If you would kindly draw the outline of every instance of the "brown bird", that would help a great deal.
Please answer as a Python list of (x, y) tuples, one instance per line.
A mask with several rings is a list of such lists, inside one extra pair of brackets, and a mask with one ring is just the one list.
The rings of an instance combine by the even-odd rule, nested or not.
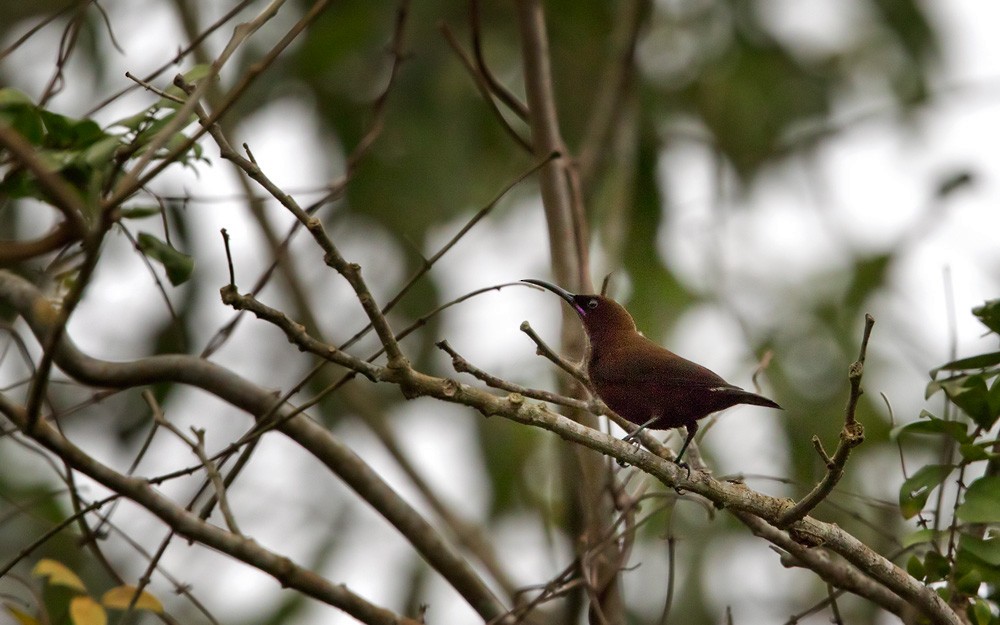
[(667, 350), (638, 332), (633, 318), (621, 305), (606, 297), (590, 294), (574, 294), (545, 281), (528, 279), (522, 280), (554, 292), (569, 303), (581, 319), (589, 339), (588, 375), (594, 390), (607, 406), (624, 418), (641, 427), (624, 439), (631, 440), (645, 428), (661, 430), (684, 426), (688, 434), (675, 460), (679, 464), (684, 453), (698, 429), (697, 421), (712, 413), (740, 404), (749, 404), (781, 409), (777, 403), (760, 395), (746, 391), (729, 383), (712, 371)]

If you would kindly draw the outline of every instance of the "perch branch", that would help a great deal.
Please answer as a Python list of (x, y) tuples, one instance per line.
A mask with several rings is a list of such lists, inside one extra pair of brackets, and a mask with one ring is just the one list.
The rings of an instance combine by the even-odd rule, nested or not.
[[(501, 396), (447, 379), (431, 376), (409, 368), (384, 368), (380, 380), (394, 384), (408, 397), (427, 397), (471, 407), (484, 415), (493, 415), (554, 432), (563, 439), (623, 460), (671, 487), (680, 487), (710, 500), (715, 506), (748, 513), (775, 525), (791, 506), (790, 502), (748, 489), (744, 484), (719, 481), (700, 471), (690, 474), (665, 459), (555, 413), (516, 394)], [(280, 430), (314, 454), (403, 532), (415, 547), (487, 620), (507, 613), (464, 562), (446, 547), (432, 528), (385, 485), (370, 468), (320, 426), (301, 416), (283, 423)], [(168, 380), (198, 386), (257, 416), (271, 411), (275, 397), (221, 367), (190, 356), (156, 356), (129, 363), (114, 363), (94, 360), (80, 353), (67, 337), (53, 354), (61, 368), (82, 382), (107, 387), (135, 386)], [(937, 593), (839, 527), (805, 516), (788, 526), (789, 536), (805, 538), (838, 554), (937, 625), (960, 625), (962, 621)], [(231, 544), (231, 534), (204, 524), (197, 516), (162, 507), (163, 502), (144, 480), (111, 478), (95, 470), (91, 459), (78, 457), (79, 450), (63, 444), (60, 434), (42, 420), (37, 435), (41, 442), (91, 476), (117, 484), (179, 530), (235, 556), (257, 561), (247, 555), (248, 543)], [(45, 336), (53, 313), (37, 289), (21, 278), (0, 270), (0, 297), (22, 315), (37, 336)], [(293, 585), (312, 595), (327, 596), (328, 588), (314, 586), (316, 580), (293, 578)], [(23, 411), (5, 410), (19, 426), (24, 420)], [(280, 579), (288, 583), (287, 568), (280, 568)]]
[(586, 401), (561, 395), (547, 391), (533, 389), (512, 383), (492, 375), (474, 366), (452, 348), (445, 339), (434, 344), (452, 358), (452, 366), (458, 372), (469, 373), (489, 386), (498, 389), (520, 394), (526, 397), (598, 414), (601, 408), (599, 402)]

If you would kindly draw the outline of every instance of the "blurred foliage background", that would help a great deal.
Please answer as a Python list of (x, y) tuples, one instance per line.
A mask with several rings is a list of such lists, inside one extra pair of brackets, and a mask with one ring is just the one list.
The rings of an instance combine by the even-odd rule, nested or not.
[[(801, 495), (825, 470), (809, 437), (835, 445), (847, 392), (846, 366), (856, 357), (864, 312), (878, 318), (861, 417), (868, 435), (837, 492), (816, 514), (841, 525), (884, 554), (898, 552), (905, 527), (892, 498), (902, 476), (889, 405), (897, 422), (915, 418), (928, 368), (948, 358), (943, 328), (928, 323), (900, 269), (941, 222), (943, 206), (977, 179), (960, 154), (934, 175), (912, 175), (906, 206), (881, 205), (838, 213), (830, 188), (857, 182), (827, 178), (830, 145), (849, 132), (919, 136), (947, 63), (934, 10), (915, 0), (857, 0), (851, 3), (730, 0), (589, 2), (554, 0), (545, 4), (562, 132), (579, 165), (592, 238), (595, 277), (613, 272), (612, 288), (647, 334), (747, 385), (758, 358), (771, 354), (762, 383), (787, 411), (747, 432), (735, 414), (709, 430), (702, 450), (719, 472), (742, 473), (754, 488), (790, 496)], [(384, 302), (476, 211), (534, 162), (486, 104), (447, 36), (472, 57), (470, 16), (477, 14), (485, 60), (495, 78), (523, 100), (521, 47), (511, 3), (422, 0), (409, 5), (402, 63), (388, 97), (383, 127), (370, 153), (357, 163), (345, 192), (318, 213)], [(360, 328), (357, 304), (304, 240), (296, 239), (286, 255), (276, 250), (291, 220), (241, 181), (206, 143), (209, 163), (167, 171), (135, 205), (160, 202), (174, 245), (195, 259), (192, 281), (168, 292), (172, 315), (128, 241), (110, 242), (71, 335), (100, 355), (119, 358), (176, 351), (199, 354), (230, 316), (215, 295), (225, 276), (217, 225), (233, 230), (240, 287), (245, 289), (277, 254), (284, 260), (265, 298), (330, 342), (343, 342)], [(448, 407), (406, 404), (398, 393), (353, 381), (311, 409), (433, 516), (445, 508), (479, 528), (518, 587), (543, 582), (569, 562), (574, 537), (566, 534), (569, 480), (554, 468), (551, 436)], [(221, 122), (306, 204), (339, 177), (373, 122), (373, 101), (386, 86), (395, 3), (337, 1), (248, 89)], [(1, 81), (69, 116), (92, 117), (103, 125), (147, 105), (152, 97), (137, 90), (95, 110), (109, 95), (129, 86), (122, 68), (140, 76), (170, 60), (235, 3), (154, 0), (90, 3), (0, 1)], [(267, 541), (377, 600), (408, 613), (429, 602), (431, 622), (471, 622), (472, 617), (420, 561), (331, 479), (309, 484), (310, 464), (275, 442), (238, 488), (238, 500)], [(774, 556), (728, 516), (683, 503), (656, 507), (634, 552), (642, 567), (624, 574), (635, 622), (656, 622), (665, 597), (668, 544), (677, 543), (675, 612), (690, 623), (719, 622), (728, 604), (739, 623), (765, 622), (806, 609), (827, 595), (818, 579), (783, 570)], [(398, 329), (468, 290), (548, 271), (537, 188), (530, 182), (517, 186), (473, 233), (410, 291), (391, 316)], [(524, 317), (554, 335), (555, 301), (508, 291), (434, 317), (404, 344), (417, 366), (444, 373), (450, 367), (432, 344), (446, 337), (475, 362), (532, 387), (551, 387), (554, 374), (515, 329)], [(229, 562), (234, 578), (193, 570), (219, 557), (180, 548), (164, 564), (206, 599), (220, 622), (295, 623), (332, 616)], [(71, 511), (51, 468), (5, 436), (0, 469), (0, 560), (6, 561)], [(91, 402), (93, 390), (67, 385), (53, 390), (52, 404), (69, 409), (64, 426), (125, 467), (143, 443), (150, 421), (138, 394)], [(218, 357), (264, 384), (287, 389), (313, 365), (270, 330), (245, 318)], [(208, 425), (226, 441), (226, 410), (187, 390), (156, 389), (168, 413)], [(276, 36), (313, 3), (298, 0), (244, 48), (220, 81), (228, 87), (273, 47)], [(44, 232), (52, 217), (33, 202), (0, 199), (2, 239), (22, 239)], [(96, 586), (108, 583), (104, 571), (64, 533), (37, 551), (65, 563)], [(165, 88), (172, 74), (213, 58), (231, 30), (232, 21), (151, 82)], [(760, 206), (776, 183), (807, 188), (792, 220)], [(112, 517), (150, 550), (160, 534), (139, 514), (125, 510)], [(119, 570), (137, 575), (146, 560), (112, 534), (106, 548)], [(40, 283), (71, 259), (46, 257), (16, 267)], [(15, 393), (27, 374), (7, 346), (0, 380)], [(143, 461), (145, 471), (167, 470), (177, 449), (164, 442)], [(846, 601), (851, 623), (883, 622), (870, 605)], [(341, 374), (328, 368), (309, 382), (302, 397), (318, 395)], [(883, 214), (857, 226), (857, 210), (905, 215), (886, 227)], [(926, 460), (938, 452), (930, 443), (914, 442), (906, 451)], [(525, 122), (503, 108), (513, 133), (528, 135)], [(173, 609), (181, 622), (202, 622), (180, 601)], [(136, 227), (162, 233), (162, 226), (149, 218)], [(153, 580), (161, 598), (170, 594), (168, 582)], [(389, 546), (359, 550), (384, 538)]]

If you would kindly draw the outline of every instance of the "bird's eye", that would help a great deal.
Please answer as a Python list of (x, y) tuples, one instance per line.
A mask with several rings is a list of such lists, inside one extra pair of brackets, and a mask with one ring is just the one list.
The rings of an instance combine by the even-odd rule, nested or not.
[(596, 309), (599, 303), (598, 300), (594, 299), (590, 299), (587, 303), (587, 308), (591, 310)]

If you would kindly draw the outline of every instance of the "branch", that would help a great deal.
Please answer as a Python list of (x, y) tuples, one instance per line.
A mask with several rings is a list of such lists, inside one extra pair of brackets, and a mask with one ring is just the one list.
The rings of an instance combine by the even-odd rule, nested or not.
[[(242, 45), (265, 23), (275, 16), (286, 0), (272, 0), (254, 19), (237, 25), (234, 29), (233, 34), (220, 55), (211, 63), (208, 74), (203, 78), (188, 99), (180, 107), (172, 119), (153, 137), (138, 160), (115, 186), (112, 194), (105, 202), (104, 207), (117, 206), (143, 185), (150, 178), (140, 179), (145, 169), (174, 135), (185, 127), (204, 93), (218, 77), (221, 70), (238, 48)], [(171, 150), (171, 157), (164, 158), (164, 163), (169, 163), (174, 160), (172, 156), (188, 149), (198, 138), (193, 137), (178, 149)]]
[(867, 599), (896, 615), (904, 615), (908, 612), (909, 604), (882, 584), (875, 581), (862, 571), (846, 562), (832, 560), (825, 550), (811, 548), (795, 540), (785, 532), (769, 524), (759, 517), (740, 511), (733, 510), (730, 512), (756, 535), (770, 542), (786, 554), (782, 556), (782, 562), (787, 566), (797, 566), (808, 568), (828, 583)]
[[(393, 309), (420, 279), (477, 224), (494, 210), (500, 201), (515, 187), (558, 155), (550, 154), (549, 156), (525, 170), (506, 185), (484, 206), (479, 210), (441, 247), (431, 256), (425, 260), (423, 264), (407, 281), (393, 297), (381, 309), (383, 316)], [(371, 322), (341, 345), (339, 349), (345, 349), (352, 345), (370, 331), (372, 327)], [(469, 297), (487, 290), (491, 290), (507, 285), (499, 285), (470, 293)], [(396, 335), (398, 341), (409, 332), (404, 330)], [(462, 297), (441, 308), (449, 306), (464, 300), (467, 297)], [(437, 309), (431, 315), (441, 310)]]
[(58, 250), (79, 238), (73, 232), (73, 227), (66, 220), (57, 224), (46, 234), (38, 238), (28, 241), (5, 240), (0, 242), (0, 266), (8, 266)]
[[(316, 19), (329, 3), (329, 0), (316, 0), (304, 16), (291, 27), (274, 47), (259, 61), (251, 65), (248, 70), (228, 93), (221, 105), (210, 115), (209, 122), (214, 123), (238, 100), (253, 81), (271, 65), (274, 61), (310, 23)], [(205, 131), (202, 129), (173, 147), (167, 154), (162, 156), (161, 162), (139, 177), (131, 175), (137, 168), (135, 167), (117, 184), (111, 196), (102, 202), (104, 208), (117, 206), (156, 176), (176, 160), (177, 156), (185, 152), (202, 137)], [(183, 108), (177, 112), (176, 118), (180, 120), (182, 110), (185, 117), (192, 113), (204, 86), (210, 83), (218, 74), (216, 66), (220, 59), (224, 60), (221, 55), (212, 66), (216, 70), (199, 82), (198, 98), (190, 98)], [(252, 33), (247, 24), (242, 24), (237, 26), (227, 48), (230, 53)], [(279, 6), (285, 0), (273, 0), (272, 4), (259, 14), (256, 23), (257, 28), (267, 20), (262, 18), (273, 8)]]
[[(263, 187), (305, 226), (324, 253), (324, 262), (343, 276), (350, 284), (384, 347), (388, 356), (388, 367), (404, 367), (408, 364), (383, 313), (371, 294), (361, 274), (361, 267), (355, 263), (349, 263), (342, 255), (326, 233), (321, 221), (304, 209), (290, 196), (273, 183), (253, 159), (244, 157), (234, 150), (214, 119), (206, 114), (200, 106), (196, 106), (192, 111), (199, 116), (201, 124), (219, 146), (221, 156), (235, 164)], [(189, 84), (179, 78), (178, 86), (186, 91), (194, 92)]]
[[(434, 528), (357, 455), (321, 425), (302, 415), (287, 419), (283, 418), (290, 408), (282, 408), (278, 410), (278, 430), (310, 452), (396, 528), (433, 568), (487, 621), (502, 615), (507, 611), (467, 562), (448, 545)], [(83, 383), (100, 387), (126, 388), (166, 382), (185, 384), (200, 388), (258, 418), (275, 410), (275, 396), (223, 367), (202, 359), (186, 355), (158, 355), (130, 362), (110, 362), (87, 357), (66, 335), (53, 352), (54, 361), (68, 374)], [(224, 551), (240, 559), (251, 558), (246, 550), (250, 545), (242, 539), (235, 545), (219, 536), (229, 534), (212, 526), (203, 527), (203, 521), (193, 514), (161, 507), (165, 500), (155, 497), (147, 482), (128, 477), (124, 483), (108, 477), (117, 485), (129, 485), (129, 493), (143, 496), (143, 505), (153, 505), (152, 511), (179, 533)], [(24, 279), (0, 269), (0, 299), (17, 310), (40, 341), (53, 331), (52, 322), (58, 315), (36, 287)], [(265, 570), (283, 583), (323, 601), (339, 601), (320, 578), (283, 560), (276, 562), (265, 558), (261, 563)], [(61, 436), (41, 420), (38, 436)], [(46, 438), (58, 449), (63, 449), (62, 443)], [(83, 453), (69, 446), (67, 453)]]
[(226, 486), (216, 464), (209, 458), (204, 446), (204, 429), (192, 427), (192, 432), (195, 436), (195, 440), (190, 438), (174, 424), (167, 419), (152, 393), (147, 389), (142, 392), (143, 397), (151, 409), (154, 422), (170, 431), (189, 447), (196, 456), (203, 467), (215, 491), (215, 497), (218, 501), (229, 531), (234, 535), (243, 536), (229, 506), (226, 494)]
[(561, 356), (543, 340), (531, 326), (528, 321), (523, 321), (520, 326), (520, 330), (526, 334), (536, 344), (536, 353), (541, 356), (545, 357), (586, 387), (589, 387), (590, 383), (584, 368), (574, 364)]
[(832, 457), (827, 455), (818, 437), (813, 437), (812, 442), (827, 467), (827, 473), (811, 492), (789, 509), (778, 520), (777, 527), (785, 528), (804, 517), (828, 496), (842, 477), (846, 463), (853, 449), (864, 441), (864, 428), (856, 418), (856, 411), (859, 399), (863, 393), (861, 385), (868, 343), (875, 320), (870, 314), (866, 314), (864, 331), (858, 359), (849, 367), (850, 394), (845, 412), (845, 422), (836, 451)]
[(514, 129), (500, 110), (494, 100), (491, 90), (492, 83), (482, 74), (482, 65), (478, 68), (467, 55), (446, 23), (441, 23), (440, 28), (446, 40), (460, 60), (468, 73), (472, 76), (477, 88), (493, 114), (504, 130), (521, 148), (530, 153), (532, 152), (532, 146), (518, 131)]
[[(485, 415), (496, 416), (554, 432), (563, 439), (622, 460), (646, 472), (671, 488), (679, 487), (708, 499), (716, 506), (756, 516), (775, 526), (791, 507), (790, 502), (751, 490), (743, 484), (718, 481), (703, 471), (690, 474), (668, 460), (552, 412), (518, 394), (500, 396), (447, 379), (430, 376), (408, 367), (383, 369), (380, 380), (398, 385), (406, 397), (429, 397), (470, 407)], [(322, 427), (301, 416), (285, 421), (279, 429), (329, 466), (405, 535), (417, 549), (487, 620), (506, 613), (465, 562), (452, 554), (429, 525), (390, 490), (363, 462)], [(59, 366), (78, 379), (96, 385), (123, 387), (165, 381), (188, 383), (204, 389), (255, 415), (268, 413), (273, 407), (273, 396), (219, 366), (188, 356), (156, 356), (130, 363), (114, 363), (95, 360), (81, 354), (67, 337), (54, 354)], [(960, 625), (962, 621), (937, 593), (839, 527), (807, 516), (790, 524), (788, 534), (801, 544), (823, 545), (884, 586), (936, 625)], [(18, 310), (38, 337), (46, 335), (53, 312), (34, 286), (8, 272), (0, 271), (0, 297)], [(129, 495), (143, 496), (142, 503), (176, 527), (217, 548), (234, 547), (215, 533), (229, 534), (210, 526), (204, 529), (195, 515), (175, 516), (174, 509), (162, 510), (155, 494), (145, 481), (124, 477)], [(42, 420), (36, 436), (60, 456), (65, 452), (74, 464), (99, 481), (107, 477), (73, 454), (79, 453), (51, 437), (62, 437)], [(294, 579), (307, 594), (320, 592), (310, 579)], [(247, 558), (244, 542), (232, 554)]]
[(226, 285), (221, 289), (222, 301), (236, 310), (250, 312), (259, 318), (268, 321), (283, 331), (288, 339), (303, 350), (362, 374), (372, 381), (378, 381), (382, 376), (382, 368), (371, 364), (330, 345), (310, 337), (303, 325), (294, 322), (283, 313), (262, 303), (250, 294), (240, 295), (234, 285)]
[(4, 123), (0, 123), (0, 146), (8, 150), (18, 163), (34, 175), (43, 191), (49, 196), (53, 206), (61, 212), (65, 218), (65, 228), (70, 236), (77, 239), (84, 237), (88, 230), (84, 217), (88, 212), (87, 208), (77, 191), (58, 174), (42, 161), (33, 145), (12, 128)]
[(479, 5), (478, 0), (470, 0), (470, 27), (472, 35), (472, 43), (477, 67), (479, 72), (487, 82), (491, 92), (521, 119), (527, 120), (529, 114), (527, 106), (512, 92), (499, 81), (490, 70), (486, 62), (482, 48)]
[[(400, 384), (407, 396), (426, 396), (471, 407), (488, 416), (500, 416), (516, 422), (552, 431), (562, 438), (624, 461), (646, 472), (671, 488), (678, 487), (704, 497), (720, 508), (729, 508), (757, 516), (774, 525), (790, 504), (787, 500), (772, 497), (749, 489), (744, 484), (718, 481), (705, 472), (696, 472), (686, 477), (687, 472), (673, 463), (651, 453), (550, 411), (541, 405), (528, 402), (521, 396), (514, 394), (502, 397), (450, 380), (426, 375), (412, 370), (389, 372), (390, 381)], [(800, 536), (810, 536), (814, 541), (837, 553), (917, 609), (935, 624), (960, 625), (961, 620), (932, 588), (927, 587), (835, 524), (825, 523), (807, 516), (791, 525), (789, 530)]]
[(532, 143), (535, 155), (539, 157), (556, 152), (562, 155), (543, 169), (539, 180), (547, 224), (555, 280), (575, 290), (590, 291), (588, 240), (583, 209), (567, 181), (576, 174), (571, 172), (565, 144), (560, 134), (549, 54), (549, 46), (541, 0), (517, 0), (516, 5), (522, 44), (523, 63)]
[(471, 364), (451, 347), (446, 340), (441, 340), (434, 345), (452, 357), (452, 366), (458, 372), (469, 373), (489, 386), (498, 389), (520, 394), (522, 396), (597, 414), (601, 408), (597, 402), (591, 402), (569, 397), (546, 391), (533, 389), (512, 383), (487, 373)]
[[(298, 589), (305, 594), (338, 608), (366, 623), (417, 625), (417, 622), (370, 603), (347, 589), (344, 584), (334, 584), (288, 559), (262, 547), (254, 541), (226, 531), (202, 520), (153, 489), (146, 480), (123, 475), (102, 464), (66, 439), (46, 421), (36, 423), (33, 434), (34, 439), (77, 470), (112, 490), (134, 501), (158, 517), (179, 534), (229, 555), (273, 576), (284, 586)], [(13, 404), (4, 396), (0, 394), (0, 411), (22, 429), (27, 426), (28, 415), (22, 408)]]

